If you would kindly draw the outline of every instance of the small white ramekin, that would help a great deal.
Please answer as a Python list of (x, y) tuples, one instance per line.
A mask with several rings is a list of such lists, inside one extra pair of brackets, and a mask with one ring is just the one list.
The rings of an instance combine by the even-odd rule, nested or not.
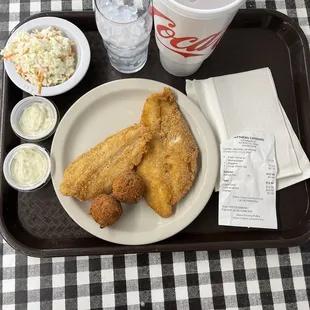
[[(47, 151), (42, 147), (38, 145), (30, 143), (26, 143), (18, 146), (11, 150), (6, 157), (3, 164), (3, 170), (4, 176), (9, 185), (14, 188), (20, 191), (26, 192), (29, 191), (33, 191), (42, 187), (49, 181), (51, 172), (51, 162), (50, 157)], [(15, 154), (22, 149), (26, 149), (25, 148), (35, 149), (38, 153), (39, 152), (46, 158), (47, 162), (47, 169), (43, 177), (35, 183), (31, 185), (22, 186), (16, 183), (11, 173), (11, 167), (14, 157)]]
[[(10, 120), (11, 126), (16, 135), (22, 139), (31, 142), (37, 142), (42, 141), (46, 139), (52, 135), (55, 131), (59, 120), (59, 112), (56, 106), (49, 100), (45, 98), (37, 96), (31, 96), (26, 98), (25, 98), (18, 102), (13, 109), (11, 113)], [(36, 102), (42, 103), (47, 105), (51, 108), (53, 116), (52, 125), (48, 130), (38, 135), (34, 136), (27, 135), (20, 129), (19, 121), (21, 117), (24, 110)]]
[(61, 84), (54, 86), (46, 87), (42, 87), (40, 95), (38, 92), (38, 86), (34, 85), (23, 79), (23, 78), (16, 70), (12, 62), (6, 59), (4, 61), (4, 67), (9, 77), (16, 86), (28, 93), (33, 95), (37, 95), (45, 97), (58, 95), (67, 92), (79, 83), (85, 75), (89, 67), (91, 57), (90, 46), (83, 32), (74, 24), (64, 19), (55, 17), (38, 17), (21, 24), (10, 36), (7, 43), (11, 41), (19, 32), (24, 31), (30, 32), (36, 29), (41, 30), (51, 26), (55, 27), (62, 32), (64, 36), (65, 36), (75, 43), (74, 50), (76, 54), (76, 69), (72, 76), (68, 80)]

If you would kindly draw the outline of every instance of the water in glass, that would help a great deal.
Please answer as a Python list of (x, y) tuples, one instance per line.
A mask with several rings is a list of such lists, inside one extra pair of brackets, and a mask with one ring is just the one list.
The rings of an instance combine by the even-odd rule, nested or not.
[(150, 34), (152, 26), (151, 6), (150, 5), (151, 0), (96, 0), (96, 21), (98, 29), (103, 39), (112, 66), (122, 73), (133, 73), (138, 71), (146, 64), (148, 53), (148, 47), (150, 39)]

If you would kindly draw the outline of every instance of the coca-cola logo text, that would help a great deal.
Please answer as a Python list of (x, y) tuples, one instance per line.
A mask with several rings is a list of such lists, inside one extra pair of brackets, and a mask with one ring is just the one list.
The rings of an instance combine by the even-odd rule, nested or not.
[[(170, 50), (186, 58), (191, 57), (202, 56), (206, 54), (201, 52), (211, 46), (211, 50), (214, 50), (224, 34), (228, 26), (223, 30), (219, 32), (202, 39), (195, 37), (177, 37), (176, 32), (172, 29), (176, 27), (176, 23), (153, 7), (153, 14), (163, 19), (166, 23), (166, 25), (161, 24), (157, 23), (156, 28), (156, 32), (157, 38), (161, 44)], [(170, 46), (164, 43), (164, 41), (168, 40)]]

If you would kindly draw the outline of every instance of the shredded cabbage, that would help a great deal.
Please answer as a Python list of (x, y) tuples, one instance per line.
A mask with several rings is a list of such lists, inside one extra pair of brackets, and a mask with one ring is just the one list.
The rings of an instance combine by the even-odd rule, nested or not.
[(49, 27), (40, 31), (35, 29), (32, 33), (24, 32), (19, 32), (14, 39), (10, 41), (4, 49), (0, 53), (3, 57), (5, 59), (12, 61), (17, 71), (24, 79), (32, 84), (39, 86), (39, 94), (41, 91), (41, 86), (54, 86), (63, 83), (71, 77), (75, 70), (75, 55), (72, 49), (74, 43), (67, 38), (63, 36), (61, 32), (53, 27)]

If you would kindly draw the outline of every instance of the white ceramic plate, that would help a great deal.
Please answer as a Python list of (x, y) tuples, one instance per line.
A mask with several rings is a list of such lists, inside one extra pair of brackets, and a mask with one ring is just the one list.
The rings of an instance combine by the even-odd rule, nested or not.
[(24, 91), (33, 95), (39, 95), (44, 97), (57, 95), (68, 91), (78, 84), (85, 75), (89, 66), (91, 57), (89, 44), (83, 32), (76, 26), (72, 23), (64, 19), (53, 17), (39, 17), (31, 20), (23, 24), (15, 30), (8, 40), (9, 42), (16, 36), (18, 32), (25, 31), (29, 32), (37, 29), (41, 30), (50, 26), (53, 26), (62, 32), (62, 34), (77, 44), (74, 46), (76, 55), (76, 70), (69, 80), (59, 85), (48, 87), (42, 87), (41, 94), (38, 94), (38, 86), (32, 84), (24, 80), (20, 74), (18, 74), (12, 62), (8, 60), (4, 60), (4, 66), (7, 73), (10, 78), (15, 85)]
[(123, 205), (124, 212), (120, 220), (112, 226), (101, 229), (88, 213), (91, 202), (81, 202), (74, 198), (63, 196), (59, 190), (65, 168), (78, 156), (109, 136), (128, 126), (139, 122), (145, 100), (151, 93), (161, 92), (166, 85), (155, 81), (142, 79), (125, 79), (104, 84), (92, 90), (80, 98), (67, 112), (61, 121), (54, 137), (51, 152), (51, 159), (53, 164), (52, 173), (52, 180), (57, 195), (62, 205), (72, 219), (84, 229), (97, 237), (114, 243), (130, 245), (138, 245), (156, 242), (169, 237), (179, 232), (192, 222), (204, 208), (213, 191), (218, 171), (218, 150), (212, 130), (197, 106), (187, 97), (179, 91), (174, 90), (177, 96), (177, 101), (184, 116), (189, 124), (200, 150), (199, 163), (199, 169), (193, 186), (187, 195), (176, 205), (174, 214), (168, 218), (162, 218), (158, 215), (142, 200), (136, 205)]

